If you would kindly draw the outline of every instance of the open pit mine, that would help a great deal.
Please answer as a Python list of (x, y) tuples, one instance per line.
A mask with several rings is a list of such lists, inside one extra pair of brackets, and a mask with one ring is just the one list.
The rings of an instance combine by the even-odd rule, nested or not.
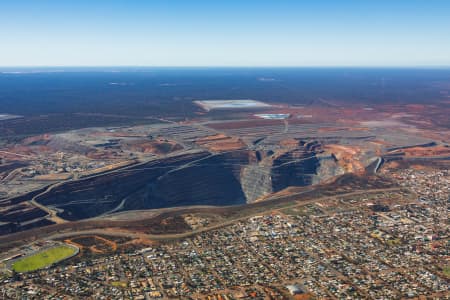
[[(289, 186), (307, 186), (343, 172), (336, 159), (331, 155), (325, 155), (320, 143), (297, 141), (286, 149), (275, 152), (271, 150), (267, 151), (244, 149), (215, 153), (203, 150), (197, 150), (153, 160), (97, 175), (53, 185), (45, 188), (39, 193), (31, 193), (27, 196), (21, 196), (0, 202), (3, 207), (14, 205), (14, 209), (5, 210), (1, 220), (4, 224), (1, 231), (5, 233), (17, 226), (17, 220), (24, 222), (32, 220), (38, 221), (47, 214), (40, 206), (54, 212), (56, 216), (66, 220), (77, 220), (95, 217), (125, 210), (151, 209), (178, 206), (207, 205), (227, 205), (242, 204), (256, 201), (274, 192), (278, 192)], [(26, 207), (30, 196), (38, 207)], [(20, 210), (20, 217), (16, 216)]]
[[(364, 107), (350, 109), (352, 121), (337, 119), (348, 111), (337, 108), (298, 107), (262, 105), (256, 102), (260, 107), (253, 109), (227, 108), (214, 117), (200, 114), (197, 120), (174, 122), (163, 120), (145, 125), (87, 128), (58, 133), (29, 136), (17, 143), (5, 146), (0, 150), (4, 158), (0, 168), (0, 236), (56, 223), (103, 218), (127, 211), (182, 207), (223, 206), (241, 205), (262, 202), (279, 193), (289, 194), (290, 187), (311, 187), (329, 183), (345, 174), (352, 174), (363, 177), (377, 173), (385, 162), (424, 159), (429, 161), (447, 159), (450, 153), (448, 145), (439, 140), (435, 132), (424, 130), (421, 135), (407, 118), (400, 118), (398, 112), (391, 112), (390, 118), (383, 109), (367, 111)], [(282, 115), (283, 118), (261, 118), (255, 113), (262, 111), (267, 115)]]

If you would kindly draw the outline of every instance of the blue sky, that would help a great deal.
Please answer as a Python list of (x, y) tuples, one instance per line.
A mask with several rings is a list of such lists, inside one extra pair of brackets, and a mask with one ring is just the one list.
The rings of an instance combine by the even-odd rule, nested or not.
[(0, 66), (270, 66), (450, 66), (450, 0), (353, 0), (309, 0), (223, 0), (74, 0), (0, 0)]

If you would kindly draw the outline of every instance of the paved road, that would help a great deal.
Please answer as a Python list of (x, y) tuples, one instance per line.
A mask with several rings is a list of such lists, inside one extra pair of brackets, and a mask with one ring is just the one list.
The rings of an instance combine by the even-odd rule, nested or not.
[(45, 194), (54, 188), (61, 185), (67, 181), (62, 181), (64, 182), (59, 182), (51, 185), (44, 191), (38, 194), (32, 198), (29, 202), (31, 204), (48, 213), (49, 216), (46, 218), (58, 224), (64, 223), (67, 222), (67, 221), (57, 216), (57, 212), (51, 209), (46, 206), (41, 204), (36, 201), (37, 197), (41, 196)]

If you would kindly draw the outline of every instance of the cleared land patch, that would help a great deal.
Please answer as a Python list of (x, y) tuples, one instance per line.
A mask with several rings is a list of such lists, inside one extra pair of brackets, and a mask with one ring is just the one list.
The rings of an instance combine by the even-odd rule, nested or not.
[(34, 254), (26, 257), (17, 261), (12, 265), (12, 269), (17, 272), (28, 272), (44, 268), (74, 255), (79, 251), (73, 246), (60, 245), (55, 247), (49, 248)]
[(113, 252), (117, 250), (117, 243), (113, 241), (107, 239), (100, 236), (93, 235), (91, 236), (80, 236), (70, 239), (65, 240), (66, 243), (75, 245), (83, 251), (85, 250), (89, 250), (94, 253), (104, 253)]

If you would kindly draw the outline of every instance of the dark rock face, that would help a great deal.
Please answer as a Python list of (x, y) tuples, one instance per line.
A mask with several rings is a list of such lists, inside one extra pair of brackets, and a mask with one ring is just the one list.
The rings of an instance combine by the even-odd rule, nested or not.
[(100, 176), (72, 182), (59, 186), (37, 199), (38, 202), (61, 211), (58, 215), (69, 220), (75, 220), (93, 217), (116, 210), (146, 209), (188, 205), (229, 205), (245, 203), (245, 197), (240, 186), (239, 179), (240, 166), (248, 162), (248, 153), (244, 151), (231, 154), (215, 155), (205, 152), (168, 158), (161, 160)]
[(47, 214), (46, 212), (36, 207), (30, 206), (23, 204), (19, 204), (19, 205), (11, 207), (5, 210), (3, 210), (0, 216), (0, 222), (4, 222), (19, 223), (26, 222), (46, 216)]
[(121, 202), (144, 188), (151, 182), (170, 170), (197, 159), (206, 157), (209, 153), (198, 153), (196, 154), (173, 157), (158, 161), (136, 166), (120, 171), (67, 183), (53, 189), (35, 200), (50, 207), (54, 207), (62, 211), (59, 215), (64, 218), (70, 220), (74, 220), (88, 218), (100, 215), (114, 209), (121, 204)]
[(30, 229), (55, 224), (55, 223), (49, 220), (45, 219), (37, 219), (28, 223), (24, 224), (23, 224), (16, 222), (0, 223), (0, 236)]
[(245, 203), (245, 197), (241, 188), (240, 183), (233, 174), (233, 169), (226, 165), (227, 161), (220, 157), (212, 157), (204, 162), (204, 165), (194, 166), (179, 170), (161, 178), (154, 183), (152, 194), (148, 198), (150, 206), (162, 207), (167, 206), (194, 205), (228, 205)]
[(304, 186), (311, 185), (313, 176), (317, 174), (317, 169), (320, 165), (318, 160), (313, 152), (305, 151), (296, 151), (298, 150), (286, 153), (275, 160), (272, 169), (272, 188), (274, 192), (276, 192), (290, 186)]
[(246, 150), (241, 152), (219, 155), (212, 155), (180, 168), (176, 168), (149, 182), (146, 186), (129, 197), (124, 205), (124, 209), (130, 210), (131, 209), (154, 208), (195, 205), (227, 205), (242, 204), (246, 202), (239, 180), (239, 174), (241, 165), (248, 163), (248, 154)]
[(315, 154), (314, 146), (302, 145), (297, 149), (283, 154), (275, 158), (266, 157), (269, 161), (269, 165), (260, 165), (261, 159), (255, 151), (244, 150), (217, 154), (206, 152), (191, 153), (162, 159), (108, 173), (63, 184), (38, 197), (37, 201), (51, 208), (58, 210), (61, 217), (70, 220), (76, 220), (94, 217), (104, 214), (123, 210), (150, 209), (179, 206), (202, 205), (217, 205), (221, 206), (241, 204), (252, 201), (264, 193), (281, 190), (289, 186), (304, 186), (312, 184), (312, 179), (316, 174), (320, 163)]

